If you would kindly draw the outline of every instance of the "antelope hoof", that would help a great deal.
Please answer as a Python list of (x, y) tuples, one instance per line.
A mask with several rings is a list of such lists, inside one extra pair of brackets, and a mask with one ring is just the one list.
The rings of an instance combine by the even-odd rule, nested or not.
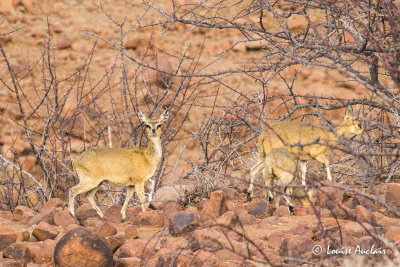
[(247, 195), (247, 201), (250, 202), (252, 201), (252, 197), (250, 192), (248, 192)]
[(291, 213), (292, 215), (294, 211), (294, 207), (292, 206), (287, 207), (289, 208), (290, 215)]

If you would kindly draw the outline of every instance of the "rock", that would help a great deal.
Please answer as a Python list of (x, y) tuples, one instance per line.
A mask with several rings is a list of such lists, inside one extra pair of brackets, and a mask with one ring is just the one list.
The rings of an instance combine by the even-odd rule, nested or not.
[(1, 251), (10, 245), (16, 242), (18, 238), (18, 233), (8, 228), (0, 226), (0, 251)]
[(6, 13), (4, 14), (10, 13), (13, 9), (12, 0), (0, 0), (0, 12), (2, 13)]
[(18, 158), (18, 159), (22, 166), (21, 166), (24, 171), (30, 172), (33, 167), (35, 166), (36, 162), (36, 157), (32, 155), (28, 155), (26, 156), (22, 156)]
[(42, 221), (43, 222), (40, 222), (38, 226), (36, 226), (32, 232), (32, 235), (39, 240), (42, 241), (49, 239), (52, 239), (57, 236), (59, 232), (58, 231), (56, 228), (46, 222)]
[(22, 236), (22, 241), (26, 241), (30, 239), (31, 235), (29, 231), (28, 230), (24, 230), (21, 232)]
[(127, 226), (125, 229), (125, 237), (127, 240), (130, 239), (135, 239), (139, 238), (139, 235), (136, 227), (132, 226)]
[(78, 227), (70, 231), (63, 236), (57, 244), (54, 253), (54, 261), (56, 266), (66, 266), (64, 267), (73, 266), (113, 266), (113, 255), (111, 250), (108, 246), (107, 241), (99, 235), (82, 227)]
[(271, 225), (278, 225), (276, 224), (281, 223), (281, 219), (277, 216), (272, 216), (262, 219), (260, 223), (260, 227), (264, 229), (269, 229)]
[(146, 81), (151, 84), (162, 87), (162, 88), (166, 88), (172, 78), (172, 76), (168, 74), (167, 73), (174, 73), (174, 71), (170, 62), (169, 59), (165, 58), (159, 58), (148, 65), (152, 68), (148, 68), (144, 69), (143, 74), (145, 81)]
[(0, 222), (11, 222), (13, 219), (13, 214), (9, 211), (0, 211)]
[(168, 203), (164, 203), (158, 207), (161, 208), (162, 206), (162, 209), (164, 216), (168, 218), (172, 216), (174, 214), (179, 211), (182, 211), (182, 209), (181, 205), (177, 202), (166, 202)]
[(332, 211), (332, 216), (336, 218), (341, 219), (347, 220), (352, 218), (353, 214), (353, 213), (350, 209), (343, 205), (339, 206), (335, 206)]
[(280, 206), (274, 211), (273, 215), (276, 216), (281, 217), (285, 217), (290, 216), (290, 213), (288, 207), (282, 205)]
[(196, 226), (198, 225), (199, 221), (198, 215), (194, 213), (190, 212), (182, 211), (178, 211), (171, 219), (171, 221), (169, 227), (169, 233), (174, 236), (175, 236), (193, 231)]
[[(149, 211), (139, 213), (136, 218), (134, 218), (133, 224), (137, 226), (155, 227), (159, 228), (164, 226), (165, 222), (165, 218), (162, 212), (157, 210), (147, 210)], [(127, 220), (128, 222), (128, 217)]]
[(49, 263), (53, 260), (54, 249), (55, 248), (50, 245), (43, 242), (28, 242), (27, 245), (28, 246), (31, 257), (31, 261), (38, 264), (44, 264)]
[(87, 227), (91, 227), (93, 228), (98, 227), (96, 226), (103, 223), (103, 221), (97, 218), (89, 218), (84, 221), (83, 226)]
[(251, 201), (247, 207), (248, 213), (255, 216), (262, 216), (268, 213), (269, 207), (270, 206), (268, 202), (263, 199), (254, 199), (252, 202)]
[(231, 226), (235, 224), (237, 222), (238, 218), (236, 214), (232, 211), (227, 211), (219, 217), (217, 219), (217, 224), (219, 224), (227, 226)]
[(193, 247), (194, 245), (193, 250), (197, 250), (200, 248), (207, 248), (207, 250), (220, 250), (221, 248), (230, 246), (232, 240), (228, 240), (227, 236), (223, 233), (220, 232), (215, 229), (211, 228), (206, 228), (204, 229), (199, 229), (195, 230), (191, 236), (196, 241), (193, 241), (192, 245)]
[(52, 208), (46, 209), (38, 214), (32, 217), (28, 222), (29, 225), (35, 225), (40, 223), (41, 222), (46, 222), (49, 224), (54, 224), (54, 217), (55, 209), (53, 206)]
[(93, 218), (98, 218), (98, 216), (97, 212), (93, 209), (89, 203), (83, 205), (78, 207), (75, 212), (75, 217), (81, 224), (87, 219), (92, 217)]
[(228, 209), (226, 203), (226, 195), (222, 190), (218, 190), (211, 193), (210, 198), (204, 205), (203, 209), (201, 211), (201, 216), (202, 220), (207, 219), (215, 219), (224, 213), (229, 210)]
[(355, 215), (367, 221), (371, 221), (371, 220), (373, 217), (371, 213), (368, 209), (361, 205), (357, 205), (355, 208)]
[(115, 256), (119, 258), (135, 257), (142, 258), (146, 257), (149, 252), (151, 249), (148, 245), (147, 247), (147, 242), (144, 241), (139, 239), (130, 239), (132, 240), (128, 240), (116, 251)]
[(164, 204), (168, 202), (175, 202), (179, 200), (184, 194), (184, 192), (185, 188), (181, 186), (164, 186), (159, 189), (155, 193), (153, 198), (152, 203), (156, 208), (160, 208)]
[(105, 238), (111, 236), (115, 235), (117, 233), (117, 229), (112, 225), (106, 222), (104, 223), (99, 224), (95, 227), (94, 231), (101, 236)]
[(64, 38), (59, 38), (61, 39), (56, 40), (56, 44), (55, 45), (56, 49), (65, 49), (70, 48), (72, 44), (72, 40), (67, 37), (62, 37)]
[(3, 257), (13, 259), (23, 263), (24, 265), (31, 261), (31, 257), (30, 252), (28, 248), (28, 246), (26, 242), (17, 242), (7, 247), (3, 252)]
[(24, 206), (18, 206), (14, 209), (13, 216), (13, 220), (19, 222), (21, 222), (23, 218), (31, 218), (37, 214), (36, 212), (29, 208)]
[(32, 0), (21, 0), (21, 1), (27, 12), (32, 13), (33, 11), (33, 7)]
[(315, 199), (316, 201), (316, 205), (321, 207), (324, 208), (332, 209), (339, 204), (341, 204), (343, 199), (343, 193), (340, 189), (326, 186), (328, 187), (321, 187), (316, 191), (316, 195)]
[[(13, 259), (4, 258), (0, 258), (0, 266), (5, 267), (24, 267), (24, 264), (20, 262)], [(1, 0), (0, 0), (0, 4), (1, 4)]]
[(65, 230), (69, 225), (74, 224), (79, 225), (79, 222), (73, 217), (72, 216), (67, 207), (66, 207), (62, 210), (56, 210), (54, 216), (54, 224), (58, 226), (62, 226)]
[(278, 251), (282, 244), (286, 236), (289, 235), (289, 234), (281, 230), (275, 230), (268, 238), (268, 243), (267, 241), (268, 247), (269, 247), (276, 251)]
[(352, 234), (352, 235), (356, 237), (360, 237), (364, 235), (365, 234), (365, 230), (361, 224), (356, 222), (351, 221), (342, 226), (343, 230), (347, 231)]
[(121, 222), (122, 217), (120, 211), (121, 213), (122, 206), (118, 204), (113, 204), (113, 205), (107, 208), (104, 212), (104, 218), (109, 222), (117, 223)]
[(255, 216), (248, 213), (247, 210), (243, 209), (242, 209), (238, 211), (237, 212), (238, 220), (241, 224), (242, 225), (251, 225), (255, 223), (256, 223), (257, 220)]
[(400, 207), (400, 184), (398, 183), (389, 183), (388, 185), (387, 183), (386, 201), (389, 205), (397, 207)]
[(58, 198), (52, 198), (45, 203), (40, 210), (40, 212), (44, 212), (50, 210), (52, 210), (59, 207), (64, 207), (64, 204), (62, 200)]
[(400, 239), (400, 226), (389, 226), (386, 231), (385, 236), (389, 241), (394, 242), (398, 242)]
[(113, 253), (120, 247), (125, 243), (125, 238), (123, 236), (115, 235), (113, 236), (111, 236), (106, 239), (109, 247), (112, 251)]
[(293, 210), (293, 215), (298, 216), (306, 216), (308, 214), (306, 209), (302, 207), (295, 206)]
[(305, 225), (296, 225), (295, 227), (291, 228), (291, 231), (293, 235), (298, 235), (305, 236), (311, 239), (315, 238), (314, 237), (314, 233), (311, 228)]
[[(127, 257), (125, 258), (119, 258), (116, 264), (116, 267), (127, 267), (136, 266), (140, 266), (142, 259), (137, 257)], [(161, 265), (159, 266), (163, 266), (165, 265)]]
[(285, 237), (280, 248), (279, 252), (281, 256), (296, 257), (307, 258), (307, 254), (311, 255), (313, 246), (315, 245), (313, 240), (305, 236), (297, 235), (290, 235)]

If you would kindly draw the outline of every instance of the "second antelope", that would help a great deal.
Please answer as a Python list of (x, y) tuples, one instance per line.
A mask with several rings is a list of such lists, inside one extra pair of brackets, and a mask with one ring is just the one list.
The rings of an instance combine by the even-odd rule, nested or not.
[(317, 126), (310, 125), (295, 121), (284, 121), (275, 123), (271, 127), (261, 134), (258, 141), (259, 161), (254, 167), (255, 168), (262, 165), (266, 154), (274, 148), (285, 148), (293, 154), (296, 158), (300, 160), (301, 178), (301, 184), (306, 185), (306, 178), (307, 162), (313, 158), (325, 165), (327, 172), (327, 180), (333, 181), (329, 165), (329, 161), (324, 154), (329, 150), (329, 146), (337, 145), (339, 141), (340, 136), (348, 137), (352, 135), (358, 135), (363, 132), (360, 121), (353, 115), (352, 107), (348, 106), (345, 116), (342, 122), (336, 129), (335, 133)]
[(145, 123), (148, 140), (147, 147), (142, 149), (106, 148), (95, 148), (85, 151), (72, 162), (74, 168), (80, 180), (79, 184), (71, 188), (69, 192), (69, 210), (74, 216), (74, 200), (75, 196), (81, 193), (86, 193), (87, 198), (92, 207), (96, 210), (99, 216), (104, 220), (104, 215), (95, 202), (94, 197), (102, 182), (107, 181), (120, 185), (127, 186), (127, 191), (125, 200), (121, 210), (122, 222), (126, 217), (125, 213), (129, 202), (135, 190), (141, 202), (143, 211), (145, 211), (145, 205), (144, 182), (148, 180), (153, 176), (162, 157), (162, 149), (160, 137), (161, 133), (161, 124), (169, 118), (169, 110), (165, 110), (163, 114), (157, 119), (149, 119), (139, 110), (138, 115), (139, 119)]
[(248, 201), (251, 201), (253, 197), (253, 186), (254, 180), (258, 173), (262, 170), (264, 182), (267, 188), (266, 195), (266, 199), (270, 202), (273, 198), (270, 189), (271, 186), (275, 186), (280, 189), (276, 199), (276, 207), (279, 207), (280, 196), (282, 196), (291, 211), (294, 207), (291, 201), (292, 196), (298, 197), (302, 205), (305, 206), (314, 200), (312, 196), (313, 190), (307, 190), (306, 188), (294, 187), (292, 185), (299, 185), (299, 180), (296, 174), (298, 167), (297, 161), (293, 155), (293, 154), (284, 148), (276, 148), (268, 152), (264, 157), (263, 164), (259, 164), (252, 168), (251, 173), (251, 178), (248, 193)]

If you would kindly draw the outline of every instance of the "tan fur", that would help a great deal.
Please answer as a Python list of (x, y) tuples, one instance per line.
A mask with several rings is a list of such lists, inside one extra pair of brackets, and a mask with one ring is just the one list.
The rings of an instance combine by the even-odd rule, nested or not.
[[(279, 187), (286, 195), (282, 194), (278, 194), (276, 201), (276, 206), (279, 206), (280, 195), (282, 195), (285, 201), (289, 206), (294, 207), (289, 197), (285, 196), (293, 193), (293, 188), (288, 185), (293, 184), (298, 184), (299, 182), (295, 175), (298, 169), (297, 162), (293, 154), (284, 148), (277, 148), (273, 149), (266, 154), (262, 163), (257, 165), (252, 168), (251, 173), (251, 179), (248, 191), (249, 196), (249, 200), (253, 198), (253, 186), (254, 180), (258, 173), (263, 169), (263, 176), (266, 187), (276, 186)], [(266, 196), (268, 200), (274, 199), (271, 193), (267, 188)]]
[(332, 181), (332, 177), (329, 165), (329, 160), (325, 157), (330, 145), (336, 145), (338, 142), (338, 136), (342, 136), (347, 137), (351, 135), (358, 135), (362, 133), (362, 129), (359, 120), (354, 117), (351, 106), (349, 106), (346, 112), (346, 115), (342, 123), (336, 128), (336, 134), (327, 130), (316, 126), (304, 124), (297, 121), (284, 121), (275, 123), (268, 129), (260, 135), (258, 144), (259, 156), (259, 162), (263, 161), (266, 154), (273, 149), (283, 147), (290, 151), (295, 157), (301, 161), (300, 165), (302, 174), (302, 184), (305, 185), (307, 162), (308, 160), (315, 159), (324, 164), (327, 170), (327, 177), (329, 181)]
[(81, 193), (86, 193), (89, 202), (97, 212), (101, 218), (104, 218), (103, 214), (97, 205), (94, 200), (94, 196), (102, 182), (106, 181), (127, 187), (127, 193), (124, 204), (121, 210), (122, 221), (126, 217), (125, 212), (130, 199), (135, 189), (142, 204), (142, 210), (145, 211), (145, 207), (144, 182), (151, 178), (154, 174), (161, 159), (162, 151), (160, 138), (161, 132), (161, 124), (169, 118), (167, 109), (157, 120), (148, 119), (142, 112), (138, 113), (139, 117), (146, 125), (146, 132), (149, 140), (146, 148), (140, 149), (108, 148), (93, 148), (84, 152), (72, 162), (74, 168), (77, 173), (80, 180), (79, 184), (71, 188), (69, 194), (69, 209), (74, 216), (74, 200), (75, 196)]

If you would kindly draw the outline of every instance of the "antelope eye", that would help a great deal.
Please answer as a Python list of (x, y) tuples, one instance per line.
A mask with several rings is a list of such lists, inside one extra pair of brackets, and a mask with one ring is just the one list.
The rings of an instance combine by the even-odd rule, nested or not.
[(362, 128), (362, 126), (360, 122), (358, 125), (359, 128)]
[(161, 125), (157, 125), (157, 129), (161, 128)]
[(147, 129), (151, 129), (151, 126), (147, 125), (146, 126)]

